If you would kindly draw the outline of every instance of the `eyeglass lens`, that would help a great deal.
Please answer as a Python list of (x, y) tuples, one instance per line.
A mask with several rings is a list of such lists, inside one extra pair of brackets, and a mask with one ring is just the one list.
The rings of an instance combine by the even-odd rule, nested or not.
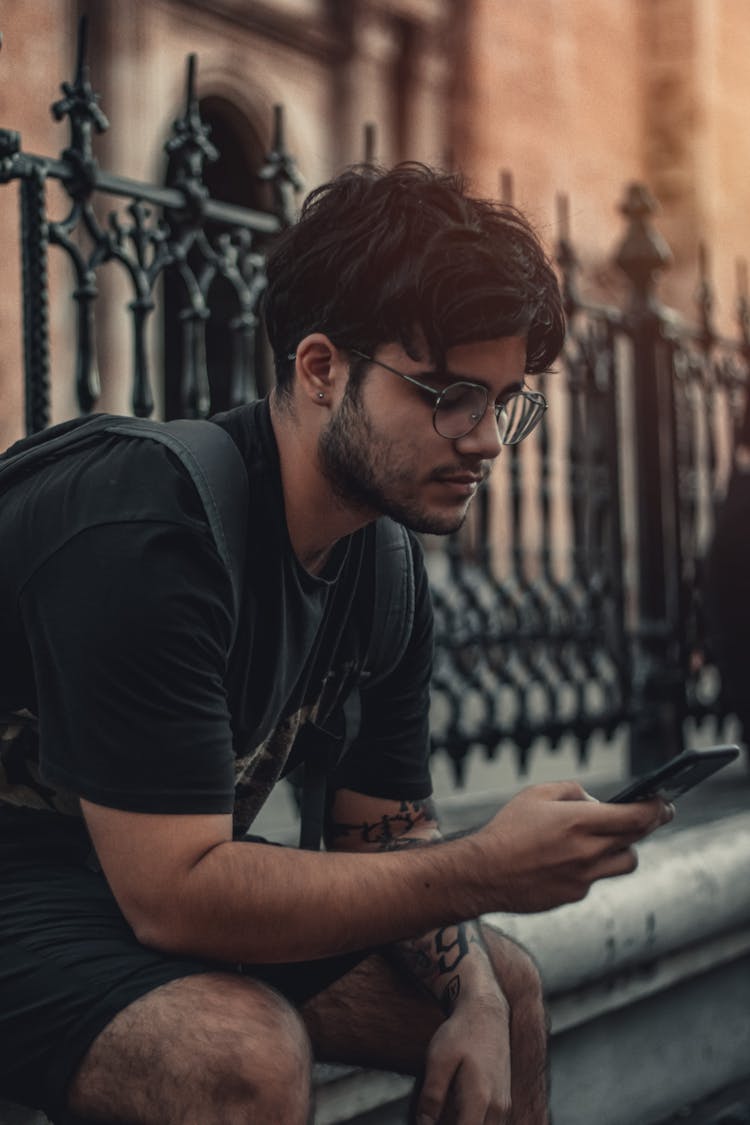
[[(435, 412), (435, 428), (443, 436), (452, 440), (466, 435), (479, 424), (487, 408), (488, 396), (486, 390), (480, 386), (458, 382), (445, 389)], [(508, 445), (516, 444), (525, 438), (537, 425), (545, 413), (544, 397), (525, 391), (510, 396), (497, 412), (497, 419), (503, 444)]]
[(522, 391), (511, 396), (504, 405), (505, 423), (505, 432), (502, 439), (505, 445), (517, 444), (532, 432), (544, 416), (546, 408), (546, 403), (542, 396), (530, 391)]
[(438, 433), (447, 438), (455, 439), (465, 435), (481, 421), (487, 405), (487, 392), (481, 387), (465, 383), (456, 383), (447, 387), (441, 397), (435, 412), (435, 425)]

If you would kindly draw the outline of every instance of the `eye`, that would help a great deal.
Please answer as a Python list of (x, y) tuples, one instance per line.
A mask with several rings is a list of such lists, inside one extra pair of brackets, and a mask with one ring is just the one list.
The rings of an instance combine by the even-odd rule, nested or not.
[(497, 398), (495, 404), (495, 409), (496, 413), (500, 410), (508, 406), (511, 401), (524, 390), (524, 384), (519, 381), (505, 388)]
[(464, 409), (471, 411), (476, 410), (477, 404), (481, 407), (486, 399), (481, 389), (473, 385), (464, 383), (454, 383), (444, 390), (441, 400), (441, 408), (450, 409)]

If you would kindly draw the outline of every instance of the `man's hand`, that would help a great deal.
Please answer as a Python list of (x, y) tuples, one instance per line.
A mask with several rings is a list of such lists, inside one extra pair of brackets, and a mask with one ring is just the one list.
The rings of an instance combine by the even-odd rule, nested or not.
[(447, 1106), (452, 1108), (456, 1125), (507, 1125), (511, 1120), (511, 1064), (509, 1011), (507, 1003), (498, 989), (495, 996), (472, 997), (460, 1000), (451, 1016), (440, 1027), (431, 1040), (426, 1061), (424, 1078), (417, 1105), (417, 1125), (431, 1125), (440, 1121)]
[(493, 886), (502, 910), (526, 913), (537, 912), (582, 899), (596, 880), (629, 873), (637, 867), (637, 856), (632, 845), (672, 818), (674, 809), (660, 799), (626, 804), (607, 804), (593, 800), (575, 781), (530, 786), (515, 797), (483, 828), (472, 838), (477, 848), (477, 888)]

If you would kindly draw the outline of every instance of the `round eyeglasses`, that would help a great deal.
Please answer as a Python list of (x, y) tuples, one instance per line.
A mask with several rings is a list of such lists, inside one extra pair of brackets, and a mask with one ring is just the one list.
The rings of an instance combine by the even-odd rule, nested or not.
[[(352, 354), (389, 371), (434, 397), (433, 426), (439, 435), (450, 440), (456, 440), (467, 435), (481, 423), (489, 406), (489, 391), (484, 385), (461, 379), (439, 391), (423, 382), (351, 347)], [(516, 445), (529, 435), (540, 423), (547, 409), (547, 401), (541, 392), (521, 388), (510, 392), (494, 404), (494, 411), (501, 442), (505, 446)]]

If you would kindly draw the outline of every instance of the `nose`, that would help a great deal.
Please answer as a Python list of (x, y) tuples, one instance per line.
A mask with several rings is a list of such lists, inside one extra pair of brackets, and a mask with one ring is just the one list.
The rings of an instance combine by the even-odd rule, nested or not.
[(466, 456), (471, 456), (486, 460), (495, 460), (500, 453), (502, 448), (502, 440), (507, 424), (507, 419), (505, 411), (501, 411), (498, 420), (493, 409), (490, 405), (477, 426), (467, 434), (453, 441), (458, 452)]

